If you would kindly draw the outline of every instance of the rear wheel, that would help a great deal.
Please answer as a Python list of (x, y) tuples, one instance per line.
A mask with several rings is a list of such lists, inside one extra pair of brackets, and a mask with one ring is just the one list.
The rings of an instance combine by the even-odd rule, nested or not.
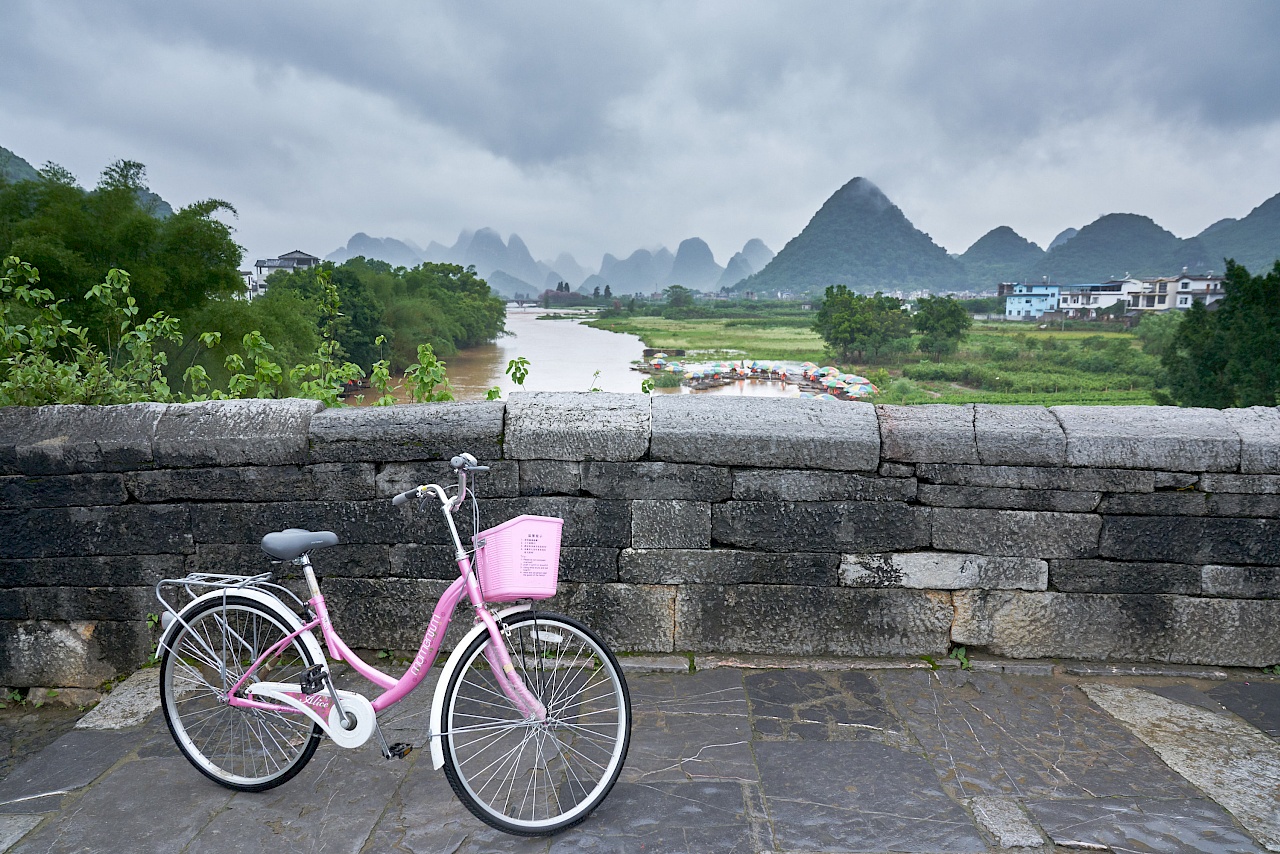
[[(291, 632), (287, 618), (252, 599), (230, 595), (209, 600), (182, 615), (185, 626), (179, 625), (162, 658), (160, 687), (162, 707), (167, 725), (183, 755), (203, 774), (223, 786), (241, 791), (261, 791), (282, 784), (297, 774), (316, 752), (322, 730), (304, 715), (238, 708), (228, 705), (227, 692), (259, 657)], [(279, 655), (264, 662), (252, 681), (297, 682), (315, 662), (300, 638), (294, 638)]]
[(548, 835), (582, 822), (606, 797), (621, 772), (629, 744), (631, 719), (628, 688), (614, 655), (593, 632), (571, 618), (553, 614), (521, 613), (502, 622), (506, 642), (515, 670), (528, 690), (548, 708), (545, 722), (526, 718), (504, 694), (485, 655), (493, 643), (486, 632), (470, 643), (446, 690), (442, 734), (446, 776), (461, 802), (482, 821), (509, 833), (528, 836)]

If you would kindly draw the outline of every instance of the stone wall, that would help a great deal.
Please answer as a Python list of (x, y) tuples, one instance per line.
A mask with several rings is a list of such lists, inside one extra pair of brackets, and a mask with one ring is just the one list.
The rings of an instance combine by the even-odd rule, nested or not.
[(270, 567), (256, 544), (264, 533), (289, 526), (334, 530), (343, 544), (314, 556), (340, 630), (358, 648), (416, 649), (435, 598), (455, 573), (439, 513), (392, 507), (387, 498), (420, 482), (447, 480), (446, 458), (465, 449), (494, 467), (477, 481), (484, 528), (524, 512), (565, 518), (560, 593), (550, 607), (582, 616), (622, 650), (865, 656), (943, 655), (955, 643), (1003, 656), (1259, 666), (1280, 662), (1280, 410), (948, 406), (874, 407), (869, 404), (684, 395), (516, 394), (508, 401), (324, 410), (310, 401), (233, 401), (196, 404), (0, 409), (0, 685), (92, 686), (144, 661), (153, 649), (154, 582), (189, 571), (258, 572)]

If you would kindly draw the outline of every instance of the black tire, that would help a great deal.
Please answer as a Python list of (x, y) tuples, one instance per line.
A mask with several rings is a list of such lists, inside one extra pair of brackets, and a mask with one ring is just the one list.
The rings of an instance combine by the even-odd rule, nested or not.
[[(316, 751), (323, 730), (302, 714), (285, 714), (233, 707), (226, 703), (226, 693), (260, 655), (292, 631), (285, 616), (255, 600), (232, 594), (207, 601), (182, 615), (186, 625), (178, 625), (161, 660), (160, 679), (161, 704), (168, 728), (183, 755), (204, 775), (220, 785), (239, 791), (258, 792), (283, 784), (300, 772)], [(316, 663), (305, 645), (296, 637), (277, 659), (265, 662), (256, 681), (299, 682), (304, 671)]]
[(459, 799), (477, 818), (502, 831), (521, 836), (547, 836), (581, 823), (605, 799), (620, 774), (629, 744), (631, 721), (629, 690), (615, 656), (595, 634), (574, 619), (556, 614), (525, 612), (502, 621), (512, 662), (525, 685), (548, 709), (547, 721), (526, 720), (498, 687), (484, 653), (492, 642), (486, 631), (466, 648), (460, 667), (452, 674), (445, 694), (441, 737), (446, 776)]

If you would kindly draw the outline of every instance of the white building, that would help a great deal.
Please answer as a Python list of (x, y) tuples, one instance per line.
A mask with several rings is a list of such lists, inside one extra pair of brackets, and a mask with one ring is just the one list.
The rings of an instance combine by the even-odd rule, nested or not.
[(259, 259), (255, 264), (255, 272), (239, 271), (245, 282), (246, 289), (242, 297), (251, 300), (266, 293), (267, 289), (266, 277), (277, 270), (291, 271), (319, 266), (322, 259), (299, 250), (294, 250), (277, 258), (269, 259)]

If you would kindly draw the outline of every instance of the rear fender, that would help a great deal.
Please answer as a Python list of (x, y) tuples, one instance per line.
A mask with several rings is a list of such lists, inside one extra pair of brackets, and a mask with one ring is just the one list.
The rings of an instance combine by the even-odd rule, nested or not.
[[(186, 615), (195, 607), (211, 599), (221, 598), (225, 593), (228, 599), (235, 597), (251, 600), (273, 613), (292, 632), (302, 628), (303, 624), (297, 614), (276, 597), (266, 592), (247, 587), (230, 590), (213, 590), (198, 597), (181, 609), (178, 614), (163, 631), (157, 649), (158, 656), (169, 647), (178, 630), (182, 628)], [(327, 661), (327, 657), (311, 631), (301, 632), (300, 639), (311, 655), (315, 663), (322, 664)]]

